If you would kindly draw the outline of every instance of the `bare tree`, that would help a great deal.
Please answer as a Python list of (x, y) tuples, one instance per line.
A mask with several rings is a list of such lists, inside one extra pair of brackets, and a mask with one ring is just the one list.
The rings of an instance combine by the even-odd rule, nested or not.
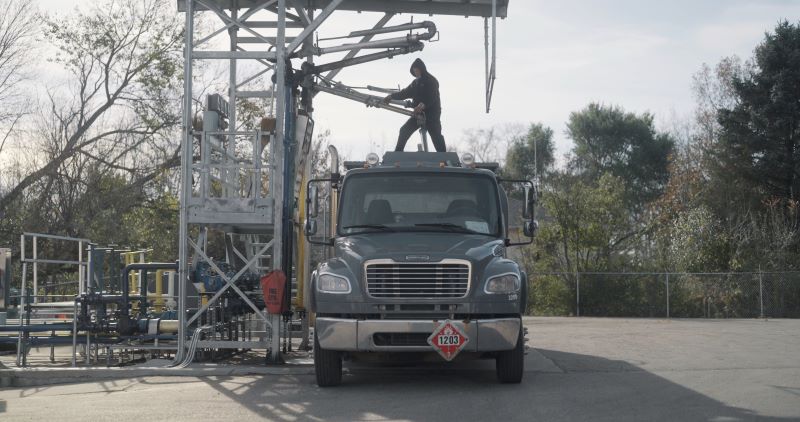
[(465, 130), (463, 137), (468, 152), (473, 153), (477, 161), (482, 162), (505, 162), (506, 154), (508, 150), (515, 141), (521, 139), (525, 133), (525, 127), (520, 124), (505, 124), (493, 126), (487, 129), (481, 128), (474, 128)]
[(20, 86), (26, 75), (24, 71), (31, 58), (32, 43), (35, 35), (36, 25), (35, 12), (30, 2), (22, 0), (0, 0), (0, 7), (2, 11), (0, 15), (0, 129), (0, 153), (1, 153), (9, 137), (25, 112), (25, 100), (21, 93)]
[(137, 184), (144, 184), (158, 176), (163, 170), (179, 164), (178, 147), (171, 142), (173, 129), (179, 124), (180, 99), (178, 95), (181, 71), (181, 54), (183, 27), (169, 4), (156, 0), (123, 1), (109, 0), (96, 5), (87, 13), (79, 12), (67, 18), (44, 18), (45, 33), (58, 49), (54, 62), (62, 65), (71, 77), (72, 82), (65, 92), (52, 88), (48, 90), (49, 106), (39, 112), (38, 135), (43, 142), (40, 146), (46, 160), (23, 178), (0, 200), (0, 215), (28, 188), (61, 175), (59, 170), (77, 156), (85, 157), (130, 177)]
[(736, 104), (737, 100), (733, 85), (734, 80), (752, 69), (753, 65), (751, 62), (743, 62), (741, 58), (734, 56), (723, 58), (713, 69), (708, 65), (704, 63), (699, 71), (693, 76), (692, 87), (697, 104), (695, 113), (699, 140), (702, 146), (707, 147), (716, 140), (720, 127), (717, 119), (718, 111), (723, 108), (730, 109)]

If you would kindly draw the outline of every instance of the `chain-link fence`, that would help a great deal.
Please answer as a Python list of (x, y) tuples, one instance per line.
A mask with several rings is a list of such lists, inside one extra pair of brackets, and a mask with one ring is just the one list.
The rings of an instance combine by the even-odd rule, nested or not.
[(576, 273), (536, 273), (529, 276), (529, 313), (535, 315), (567, 315), (586, 316), (683, 318), (800, 318), (800, 272), (694, 273), (611, 273), (580, 272)]

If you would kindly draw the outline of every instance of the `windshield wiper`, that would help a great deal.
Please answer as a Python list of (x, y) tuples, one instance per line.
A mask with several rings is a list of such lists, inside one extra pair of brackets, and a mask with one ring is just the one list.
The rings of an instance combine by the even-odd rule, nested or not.
[[(385, 231), (390, 232), (394, 232), (395, 230), (388, 226), (380, 224), (365, 224), (361, 225), (357, 225), (345, 226), (341, 229), (372, 229)], [(352, 234), (364, 233), (362, 232), (355, 233), (347, 233)]]
[(488, 235), (487, 233), (483, 233), (469, 229), (459, 225), (451, 223), (421, 223), (419, 224), (415, 224), (415, 226), (420, 227), (429, 227), (442, 228), (447, 229), (454, 232), (477, 234)]

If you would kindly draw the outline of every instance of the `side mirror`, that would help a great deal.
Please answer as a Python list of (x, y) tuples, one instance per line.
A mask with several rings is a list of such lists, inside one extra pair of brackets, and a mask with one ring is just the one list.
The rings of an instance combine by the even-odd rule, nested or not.
[(318, 229), (318, 225), (315, 218), (319, 216), (320, 211), (319, 198), (319, 190), (318, 183), (326, 183), (331, 184), (337, 181), (333, 178), (329, 179), (313, 179), (307, 182), (305, 205), (305, 219), (303, 231), (309, 243), (319, 245), (334, 246), (334, 238), (326, 238), (322, 241), (312, 239), (312, 236), (316, 235)]
[(524, 194), (525, 198), (524, 201), (523, 214), (523, 218), (528, 219), (533, 218), (534, 212), (534, 208), (536, 204), (537, 200), (537, 193), (534, 187), (530, 186), (526, 186), (524, 189)]
[(526, 237), (533, 238), (538, 230), (538, 222), (534, 220), (530, 221), (526, 221), (524, 224), (523, 228), (523, 232)]
[(317, 224), (316, 220), (311, 219), (307, 219), (304, 226), (304, 232), (307, 237), (309, 237), (314, 236), (317, 232)]
[(312, 185), (309, 190), (307, 198), (308, 215), (313, 218), (317, 217), (319, 212), (319, 195), (318, 186)]

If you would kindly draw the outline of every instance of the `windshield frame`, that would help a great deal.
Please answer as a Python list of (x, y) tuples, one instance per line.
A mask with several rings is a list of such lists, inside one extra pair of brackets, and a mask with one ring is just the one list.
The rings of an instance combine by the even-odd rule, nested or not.
[[(501, 197), (501, 189), (497, 182), (497, 177), (493, 173), (489, 174), (479, 170), (470, 169), (470, 171), (434, 171), (429, 169), (423, 170), (403, 170), (395, 168), (381, 170), (383, 169), (356, 170), (351, 174), (346, 175), (341, 183), (336, 220), (336, 229), (335, 238), (367, 234), (406, 233), (410, 232), (427, 233), (438, 233), (487, 236), (496, 239), (505, 238), (505, 217)], [(395, 176), (437, 176), (442, 175), (468, 178), (481, 177), (489, 180), (494, 192), (493, 198), (497, 212), (496, 231), (491, 233), (471, 232), (467, 230), (460, 232), (452, 229), (420, 226), (403, 226), (399, 227), (387, 226), (388, 229), (366, 229), (353, 233), (342, 233), (343, 205), (346, 200), (347, 186), (353, 178), (381, 177), (390, 175)]]

